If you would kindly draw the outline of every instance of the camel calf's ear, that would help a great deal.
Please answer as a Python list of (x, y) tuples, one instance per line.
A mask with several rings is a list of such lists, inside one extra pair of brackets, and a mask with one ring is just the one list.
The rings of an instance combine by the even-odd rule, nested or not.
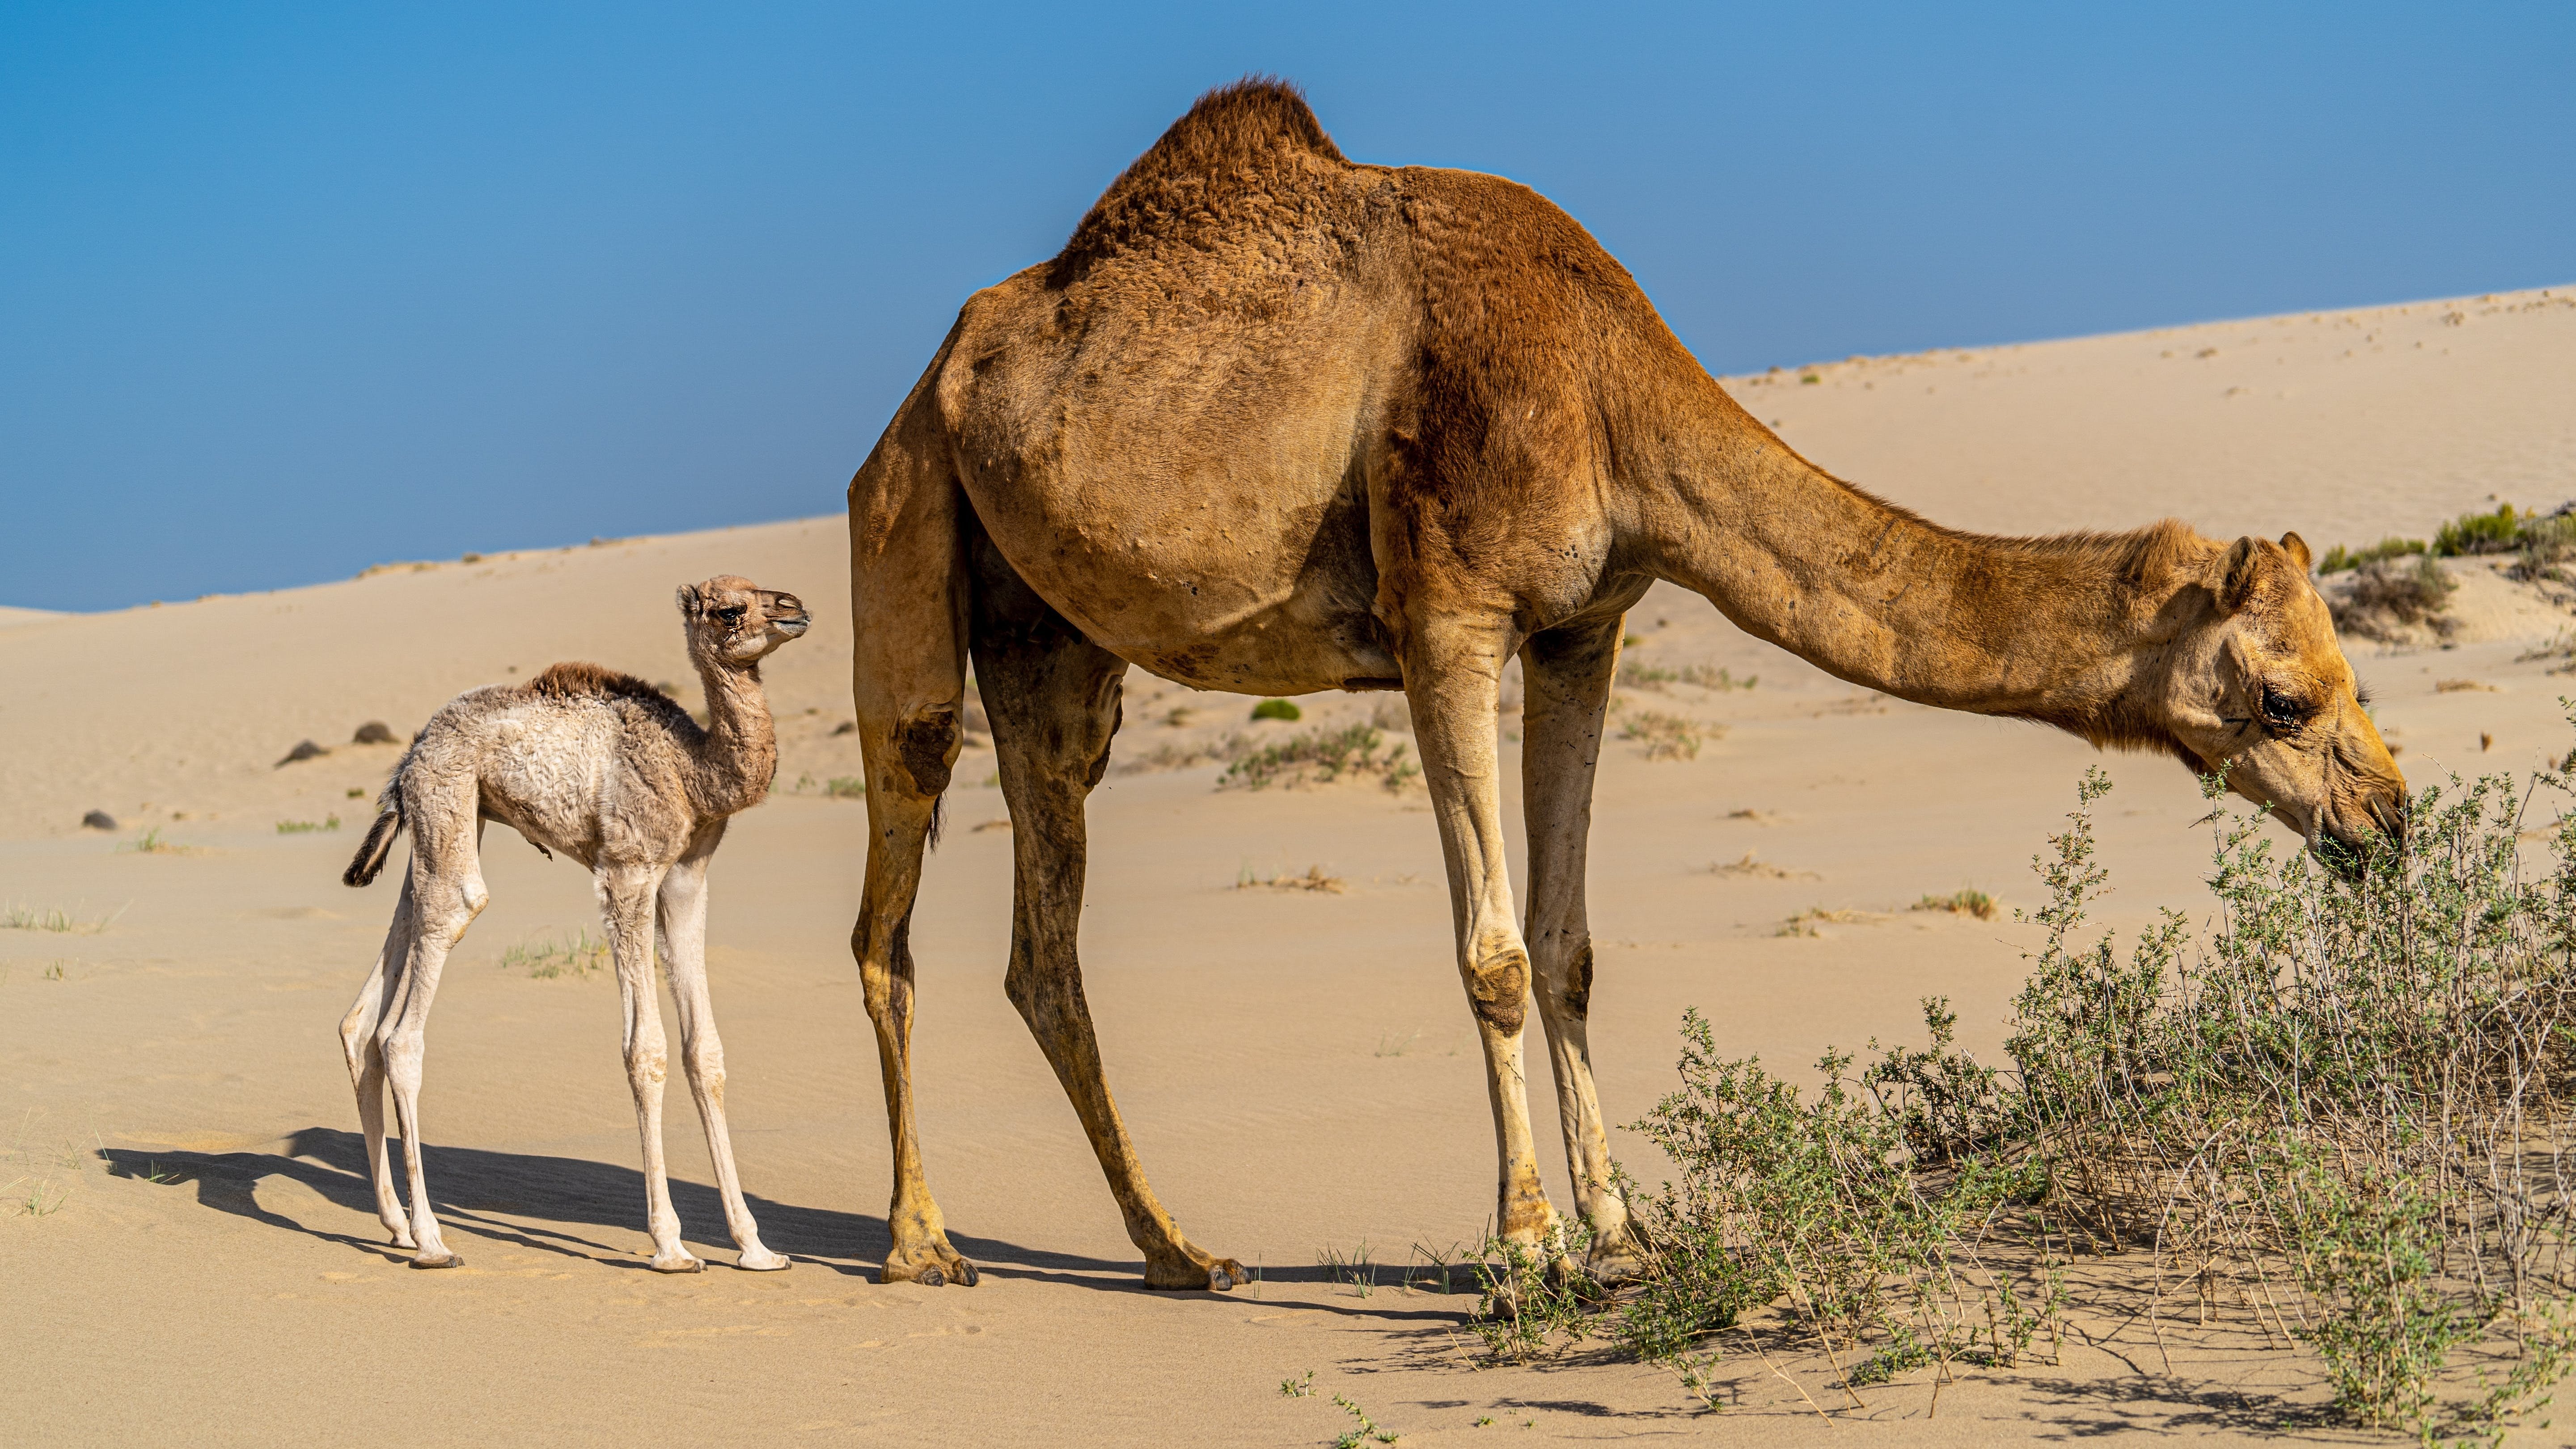
[(2262, 542), (2248, 535), (2236, 541), (2225, 560), (2219, 596), (2221, 607), (2231, 615), (2242, 610), (2250, 600), (2255, 586), (2261, 554)]
[(677, 587), (676, 596), (679, 607), (685, 618), (694, 619), (698, 617), (700, 612), (700, 601), (696, 585), (684, 584)]
[(2278, 543), (2297, 565), (2302, 573), (2310, 572), (2313, 566), (2311, 550), (2298, 533), (2292, 531), (2284, 534)]

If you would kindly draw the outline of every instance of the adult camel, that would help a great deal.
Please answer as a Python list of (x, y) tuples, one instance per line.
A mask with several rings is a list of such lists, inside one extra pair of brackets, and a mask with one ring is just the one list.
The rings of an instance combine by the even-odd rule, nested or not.
[[(2133, 533), (1999, 539), (1941, 528), (1816, 469), (1740, 408), (1675, 339), (1628, 273), (1571, 218), (1526, 187), (1476, 172), (1349, 163), (1293, 88), (1256, 79), (1210, 92), (1107, 190), (1058, 256), (973, 296), (849, 487), (856, 692), (872, 833), (854, 949), (880, 1049), (895, 1167), (884, 1281), (971, 1283), (920, 1168), (909, 1058), (914, 992), (907, 923), (953, 764), (971, 654), (1014, 827), (1014, 926), (1006, 989), (1071, 1097), (1155, 1288), (1229, 1288), (1246, 1272), (1186, 1240), (1152, 1192), (1105, 1082), (1076, 959), (1088, 793), (1104, 772), (1130, 664), (1191, 687), (1266, 695), (1401, 688), (1407, 696), (1447, 867), (1460, 968), (1483, 1048), (1500, 1161), (1497, 1231), (1537, 1248), (1557, 1221), (1537, 1176), (1521, 1046), (1532, 990), (1552, 1057), (1571, 1175), (1602, 1277), (1633, 1271), (1636, 1246), (1612, 1175), (1585, 1034), (1593, 967), (1583, 881), (1591, 786), (1626, 610), (1656, 578), (1698, 590), (1736, 624), (1845, 680), (1924, 704), (2043, 721), (2108, 747), (2162, 751), (2226, 779), (2314, 843), (2399, 830), (2405, 783), (2361, 705), (2298, 536), (2216, 543), (2171, 520)], [(1497, 789), (1497, 681), (1515, 653), (1525, 664), (1523, 777), (1531, 896), (1526, 928), (1515, 920)]]

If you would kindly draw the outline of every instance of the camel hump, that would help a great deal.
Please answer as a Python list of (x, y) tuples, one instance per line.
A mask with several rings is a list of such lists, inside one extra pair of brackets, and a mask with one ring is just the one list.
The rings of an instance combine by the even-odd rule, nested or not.
[(1115, 250), (1139, 233), (1167, 229), (1179, 211), (1220, 205), (1231, 197), (1289, 188), (1317, 162), (1337, 168), (1348, 164), (1296, 86), (1278, 78), (1254, 75), (1207, 92), (1107, 189), (1078, 226), (1057, 262), (1073, 266)]
[(641, 679), (591, 663), (571, 662), (554, 664), (533, 678), (526, 687), (532, 692), (547, 698), (570, 699), (582, 696), (626, 696), (641, 699), (668, 702), (666, 695)]

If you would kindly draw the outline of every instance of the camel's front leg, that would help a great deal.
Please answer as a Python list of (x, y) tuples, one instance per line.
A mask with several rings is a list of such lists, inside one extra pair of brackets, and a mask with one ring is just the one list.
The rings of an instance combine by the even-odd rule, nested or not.
[(396, 1245), (409, 1250), (416, 1247), (392, 1178), (387, 1151), (385, 1127), (385, 1056), (377, 1033), (402, 990), (416, 925), (411, 884), (406, 870), (391, 925), (370, 974), (342, 1022), (340, 1032), (356, 1098), (379, 1219)]
[(891, 1241), (880, 1280), (972, 1285), (978, 1272), (949, 1242), (940, 1210), (927, 1186), (919, 1149), (910, 1056), (915, 981), (907, 934), (924, 858), (958, 751), (966, 656), (960, 491), (927, 382), (905, 403), (849, 489), (854, 627), (853, 696), (866, 764), (870, 834), (862, 901), (851, 941), (879, 1051), (895, 1177), (886, 1221)]
[(1515, 919), (1502, 830), (1498, 775), (1497, 710), (1500, 672), (1517, 643), (1509, 619), (1443, 615), (1424, 611), (1409, 617), (1404, 658), (1406, 688), (1449, 879), (1459, 966), (1483, 1046), (1498, 1147), (1497, 1234), (1506, 1241), (1539, 1253), (1549, 1251), (1557, 1219), (1540, 1183), (1530, 1126), (1523, 1060), (1523, 1031), (1529, 997), (1529, 957)]
[(1568, 1164), (1582, 1216), (1592, 1234), (1587, 1265), (1596, 1278), (1609, 1283), (1635, 1277), (1640, 1266), (1626, 1203), (1616, 1186), (1589, 1056), (1587, 1019), (1594, 963), (1585, 902), (1585, 867), (1593, 784), (1624, 620), (1615, 615), (1605, 620), (1564, 626), (1533, 636), (1522, 652), (1527, 687), (1523, 718), (1524, 811), (1529, 843), (1528, 938), (1535, 968), (1535, 996), (1549, 1043)]
[(1060, 1080), (1100, 1161), (1132, 1242), (1144, 1253), (1149, 1288), (1226, 1290), (1251, 1280), (1241, 1263), (1209, 1254), (1187, 1241), (1153, 1192), (1108, 1088), (1082, 986), (1076, 943), (1086, 868), (1085, 799), (1104, 773), (1117, 722), (1125, 662), (1088, 641), (1055, 614), (984, 543), (976, 551), (973, 651), (1013, 823), (1015, 874), (1013, 944), (1005, 988)]
[(765, 1247), (741, 1191), (729, 1139), (724, 1102), (725, 1069), (722, 1043), (716, 1029), (705, 967), (706, 868), (724, 827), (719, 821), (665, 877), (659, 892), (659, 916), (666, 955), (663, 962), (677, 1009), (683, 1060), (707, 1140), (729, 1229), (738, 1249), (738, 1266), (755, 1272), (786, 1269), (791, 1260)]
[(655, 1248), (650, 1265), (655, 1271), (676, 1273), (701, 1271), (705, 1265), (683, 1248), (679, 1220), (670, 1202), (662, 1133), (662, 1103), (667, 1071), (667, 1046), (654, 990), (653, 909), (661, 871), (644, 866), (602, 866), (595, 876), (615, 965), (624, 1015), (623, 1055), (638, 1118), (648, 1209), (648, 1229)]

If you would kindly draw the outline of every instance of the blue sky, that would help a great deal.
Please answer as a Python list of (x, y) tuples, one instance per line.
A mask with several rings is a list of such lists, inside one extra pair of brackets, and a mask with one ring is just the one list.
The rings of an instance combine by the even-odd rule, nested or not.
[(85, 610), (346, 577), (369, 563), (826, 514), (967, 293), (1053, 252), (1097, 191), (1204, 88), (1255, 70), (1295, 79), (1355, 159), (1472, 167), (1522, 179), (1562, 203), (1625, 262), (1712, 370), (2576, 282), (2576, 6), (1403, 6), (296, 6), (131, 4), (0, 8), (0, 603)]

